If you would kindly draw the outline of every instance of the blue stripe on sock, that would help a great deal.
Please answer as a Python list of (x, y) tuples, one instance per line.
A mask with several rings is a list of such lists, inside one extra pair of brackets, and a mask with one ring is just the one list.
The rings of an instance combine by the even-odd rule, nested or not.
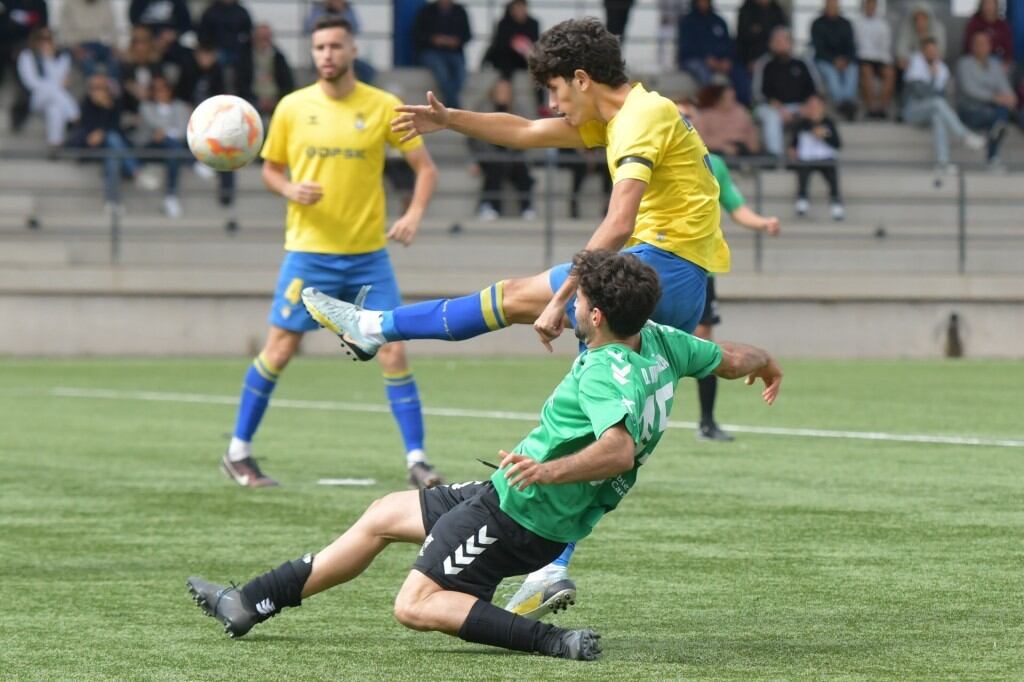
[(575, 542), (569, 542), (566, 546), (562, 553), (553, 563), (554, 566), (567, 567), (575, 550), (576, 544)]
[(489, 290), (491, 306), (493, 314), (499, 325), (502, 327), (506, 326), (497, 301), (497, 289), (496, 285), (492, 285)]

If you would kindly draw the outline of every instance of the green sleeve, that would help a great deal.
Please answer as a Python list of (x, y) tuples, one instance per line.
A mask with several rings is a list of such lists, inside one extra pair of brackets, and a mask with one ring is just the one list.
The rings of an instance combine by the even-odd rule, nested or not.
[(661, 325), (656, 325), (661, 340), (669, 355), (669, 361), (679, 377), (693, 377), (699, 379), (706, 377), (714, 371), (722, 361), (721, 348), (713, 342), (696, 337), (669, 326)]
[(720, 186), (720, 203), (725, 210), (730, 213), (739, 208), (745, 204), (745, 199), (740, 191), (734, 184), (726, 164), (722, 158), (715, 154), (709, 154), (710, 157), (713, 173)]
[(623, 421), (634, 442), (640, 443), (640, 431), (636, 416), (636, 405), (630, 393), (634, 384), (633, 367), (627, 364), (616, 368), (613, 363), (600, 363), (586, 369), (579, 381), (579, 403), (581, 409), (590, 421), (595, 438), (600, 438), (607, 429)]

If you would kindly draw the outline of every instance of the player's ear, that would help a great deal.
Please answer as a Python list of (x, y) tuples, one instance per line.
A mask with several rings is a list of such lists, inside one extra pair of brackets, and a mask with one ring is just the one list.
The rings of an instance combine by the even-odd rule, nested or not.
[(587, 72), (581, 69), (576, 69), (573, 74), (573, 81), (576, 85), (577, 89), (584, 92), (588, 89), (591, 82), (591, 78)]

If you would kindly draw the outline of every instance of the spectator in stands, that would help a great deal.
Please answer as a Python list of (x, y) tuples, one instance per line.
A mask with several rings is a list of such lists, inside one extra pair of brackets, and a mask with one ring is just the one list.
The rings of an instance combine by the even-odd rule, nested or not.
[(265, 125), (269, 123), (269, 118), (280, 99), (294, 89), (294, 76), (286, 58), (274, 43), (272, 30), (269, 24), (261, 23), (256, 25), (253, 33), (251, 65), (252, 69), (246, 75), (246, 81), (242, 87), (245, 97), (251, 100), (263, 117)]
[(238, 94), (241, 77), (251, 66), (251, 41), (253, 25), (249, 12), (236, 0), (214, 0), (201, 17), (197, 35), (201, 43), (217, 46), (219, 63), (224, 67), (228, 91)]
[(946, 99), (946, 91), (950, 78), (949, 69), (941, 58), (937, 41), (927, 38), (922, 43), (922, 50), (911, 55), (904, 77), (904, 97), (903, 118), (907, 123), (931, 127), (936, 160), (940, 174), (951, 171), (949, 163), (949, 136), (952, 135), (974, 150), (982, 150), (985, 146), (985, 140), (966, 128)]
[(867, 117), (871, 119), (885, 119), (890, 108), (895, 86), (896, 75), (892, 57), (892, 39), (890, 26), (884, 17), (877, 15), (877, 0), (864, 0), (862, 6), (862, 14), (854, 19), (854, 30), (858, 61), (860, 66), (860, 86), (862, 99), (867, 110)]
[[(306, 35), (312, 34), (316, 21), (321, 17), (327, 15), (339, 16), (349, 22), (352, 29), (351, 33), (355, 37), (360, 31), (360, 21), (352, 3), (347, 0), (321, 0), (312, 4), (305, 21), (303, 30)], [(369, 62), (358, 56), (353, 62), (353, 66), (357, 79), (364, 83), (371, 84), (376, 80), (376, 69)]]
[(694, 0), (691, 11), (680, 18), (678, 26), (677, 59), (678, 68), (692, 74), (701, 86), (709, 84), (713, 76), (720, 75), (730, 80), (739, 95), (741, 101), (750, 102), (748, 71), (735, 58), (735, 47), (728, 31), (728, 27), (723, 18), (714, 12), (711, 0)]
[(809, 68), (803, 60), (792, 55), (792, 39), (788, 28), (780, 26), (773, 30), (770, 43), (771, 57), (761, 61), (755, 74), (755, 95), (762, 101), (756, 108), (756, 116), (761, 123), (765, 149), (770, 154), (780, 157), (785, 153), (784, 128), (795, 122), (801, 107), (811, 95), (817, 94), (817, 89)]
[(177, 38), (192, 30), (192, 20), (186, 0), (132, 0), (129, 7), (129, 20), (133, 26), (146, 26), (154, 37), (164, 30), (172, 30)]
[(46, 124), (46, 139), (53, 156), (63, 143), (68, 124), (78, 119), (80, 113), (78, 104), (68, 90), (72, 64), (70, 53), (57, 50), (52, 32), (49, 28), (41, 27), (30, 33), (27, 45), (18, 56), (17, 67), (19, 78), (29, 94), (30, 111), (43, 113)]
[(1013, 65), (1013, 58), (1014, 54), (1012, 30), (1008, 22), (1000, 16), (998, 0), (980, 0), (977, 11), (970, 19), (965, 28), (962, 51), (966, 53), (973, 51), (972, 39), (975, 34), (981, 32), (987, 33), (991, 38), (993, 54), (1001, 61), (1007, 70)]
[(153, 75), (160, 72), (160, 56), (151, 32), (147, 27), (139, 25), (132, 28), (128, 47), (122, 58), (118, 68), (120, 76), (123, 110), (136, 114), (140, 102), (148, 97), (150, 83)]
[(113, 49), (113, 43), (115, 22), (111, 0), (65, 0), (61, 10), (58, 27), (63, 42), (71, 52), (77, 65), (87, 77), (101, 68), (108, 75), (117, 77), (117, 63)]
[(956, 66), (958, 114), (968, 128), (986, 133), (987, 140), (987, 162), (997, 166), (999, 149), (1007, 130), (1008, 124), (1016, 114), (1017, 98), (1007, 76), (1003, 63), (993, 52), (992, 38), (986, 31), (977, 31), (972, 37), (971, 52), (960, 57)]
[(657, 39), (657, 66), (661, 69), (669, 69), (676, 66), (676, 59), (678, 50), (676, 46), (679, 20), (683, 16), (685, 0), (658, 0), (659, 25)]
[[(186, 93), (182, 98), (194, 107), (209, 97), (226, 92), (223, 69), (219, 63), (216, 48), (211, 45), (200, 43), (194, 54), (194, 62), (188, 72), (183, 76), (186, 80), (176, 89), (178, 93)], [(218, 198), (221, 205), (227, 207), (233, 205), (235, 194), (235, 174), (231, 172), (216, 173), (208, 167), (196, 161), (193, 167), (197, 175), (205, 179), (212, 179), (215, 174), (219, 185)], [(230, 219), (227, 225), (228, 231), (233, 231), (238, 225)]]
[(186, 147), (186, 130), (191, 112), (191, 107), (180, 99), (175, 99), (172, 86), (163, 75), (158, 74), (154, 76), (151, 82), (151, 98), (140, 104), (140, 135), (144, 146), (148, 149), (160, 150), (165, 153), (162, 161), (166, 170), (164, 212), (168, 217), (178, 218), (183, 214), (178, 195), (178, 185), (179, 169)]
[(49, 26), (49, 16), (46, 0), (0, 0), (0, 85), (2, 85), (7, 69), (12, 70), (15, 74), (15, 80), (18, 84), (18, 91), (11, 106), (11, 128), (15, 131), (19, 131), (27, 119), (30, 110), (28, 93), (17, 79), (17, 71), (16, 60), (32, 31)]
[(620, 42), (624, 42), (625, 33), (629, 18), (634, 2), (634, 0), (604, 0), (604, 7), (606, 15), (606, 26), (609, 31), (619, 38)]
[(929, 3), (924, 1), (920, 1), (911, 5), (901, 24), (897, 37), (895, 50), (897, 65), (901, 71), (905, 71), (909, 66), (911, 55), (923, 50), (923, 44), (926, 39), (931, 39), (935, 44), (939, 60), (945, 60), (947, 44), (945, 26), (936, 19)]
[(484, 55), (483, 62), (492, 66), (496, 69), (503, 80), (511, 81), (516, 71), (527, 71), (527, 57), (539, 37), (539, 22), (528, 14), (527, 0), (511, 0), (506, 4), (504, 16), (496, 25), (491, 44)]
[(851, 121), (855, 118), (857, 107), (855, 101), (857, 96), (858, 78), (858, 67), (856, 61), (856, 49), (852, 24), (840, 14), (839, 0), (825, 0), (824, 12), (812, 24), (811, 30), (815, 63), (825, 83), (827, 91), (839, 112)]
[(839, 186), (837, 162), (841, 142), (835, 122), (827, 116), (824, 102), (820, 96), (812, 94), (803, 105), (790, 141), (789, 154), (797, 176), (797, 198), (795, 202), (795, 210), (798, 216), (805, 216), (809, 208), (808, 187), (811, 174), (816, 171), (822, 175), (829, 187), (831, 217), (838, 222), (846, 217)]
[(788, 26), (788, 21), (785, 12), (776, 0), (745, 0), (739, 11), (737, 27), (737, 52), (739, 60), (752, 72), (755, 62), (769, 52), (769, 44), (772, 33), (776, 28)]
[(130, 146), (121, 124), (121, 107), (115, 95), (114, 80), (100, 72), (90, 76), (87, 81), (87, 91), (81, 105), (81, 116), (76, 131), (68, 141), (67, 147), (95, 150), (121, 151), (120, 155), (112, 153), (103, 159), (106, 207), (110, 211), (120, 210), (119, 184), (122, 177), (132, 178), (139, 186), (150, 191), (156, 189), (155, 178), (141, 173), (139, 163), (130, 151)]
[[(489, 144), (473, 138), (469, 138), (469, 144), (483, 178), (483, 182), (477, 216), (479, 220), (490, 221), (497, 219), (502, 213), (502, 190), (506, 180), (517, 190), (520, 216), (527, 220), (534, 220), (537, 216), (533, 209), (531, 193), (534, 181), (526, 164), (524, 153), (520, 150)], [(512, 108), (512, 89), (510, 81), (506, 79), (498, 79), (489, 93), (492, 111), (509, 112)]]
[(569, 169), (572, 174), (571, 192), (569, 202), (569, 216), (575, 219), (580, 217), (580, 195), (584, 182), (589, 175), (596, 174), (601, 180), (604, 203), (601, 214), (606, 214), (612, 187), (611, 177), (608, 170), (606, 153), (604, 148), (576, 149), (564, 149), (558, 149), (559, 161), (559, 167)]
[(422, 7), (417, 15), (413, 31), (414, 40), (417, 46), (419, 62), (433, 73), (446, 105), (457, 109), (460, 105), (460, 95), (466, 76), (464, 46), (472, 37), (468, 15), (464, 7), (452, 0), (437, 0)]
[(708, 85), (700, 90), (697, 95), (697, 107), (701, 119), (700, 124), (696, 124), (702, 138), (711, 152), (726, 156), (737, 156), (758, 154), (761, 150), (759, 132), (748, 110), (738, 102), (734, 88), (727, 82)]

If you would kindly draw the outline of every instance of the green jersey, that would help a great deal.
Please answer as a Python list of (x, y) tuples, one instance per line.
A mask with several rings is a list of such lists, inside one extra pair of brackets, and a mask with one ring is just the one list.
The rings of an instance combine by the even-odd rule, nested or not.
[(522, 491), (509, 486), (501, 470), (491, 477), (498, 494), (502, 510), (522, 526), (543, 537), (558, 542), (577, 541), (588, 535), (604, 514), (614, 509), (635, 483), (637, 470), (649, 457), (667, 426), (677, 382), (683, 376), (703, 378), (713, 371), (722, 360), (719, 346), (673, 328), (649, 322), (641, 332), (640, 350), (636, 352), (621, 344), (612, 344), (583, 352), (542, 408), (540, 423), (513, 451), (543, 462), (575, 454), (596, 440), (608, 429), (622, 422), (635, 442), (635, 461), (631, 470), (606, 480), (546, 485), (534, 484)]
[(745, 199), (740, 191), (733, 182), (727, 166), (724, 160), (719, 156), (715, 154), (709, 154), (713, 174), (718, 182), (720, 189), (719, 202), (726, 211), (730, 213), (745, 204)]

